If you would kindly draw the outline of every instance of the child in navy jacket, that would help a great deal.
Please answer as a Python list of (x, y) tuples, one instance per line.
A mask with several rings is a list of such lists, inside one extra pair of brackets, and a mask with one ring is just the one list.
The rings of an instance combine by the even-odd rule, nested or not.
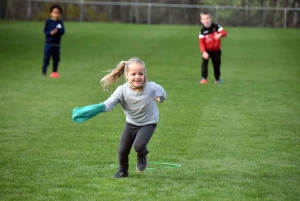
[(60, 20), (59, 19), (62, 12), (61, 6), (57, 5), (53, 5), (50, 9), (50, 16), (51, 18), (46, 21), (44, 29), (44, 33), (46, 37), (46, 40), (44, 50), (44, 57), (43, 62), (42, 73), (45, 77), (46, 76), (47, 66), (48, 68), (50, 58), (52, 55), (53, 63), (53, 67), (52, 72), (49, 76), (53, 78), (57, 78), (60, 76), (57, 72), (58, 68), (58, 64), (60, 60), (60, 45), (61, 37), (65, 32), (64, 26), (62, 21)]

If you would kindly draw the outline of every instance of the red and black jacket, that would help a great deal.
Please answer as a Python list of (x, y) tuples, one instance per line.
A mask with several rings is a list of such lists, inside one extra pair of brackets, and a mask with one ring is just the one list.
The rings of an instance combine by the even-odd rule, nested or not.
[(207, 51), (215, 51), (220, 50), (220, 47), (221, 43), (219, 38), (219, 40), (215, 40), (214, 37), (215, 34), (219, 34), (219, 32), (222, 36), (220, 37), (225, 37), (227, 34), (225, 30), (219, 25), (217, 24), (211, 23), (211, 26), (207, 28), (208, 27), (202, 27), (202, 28), (199, 33), (199, 44), (201, 52), (203, 53)]

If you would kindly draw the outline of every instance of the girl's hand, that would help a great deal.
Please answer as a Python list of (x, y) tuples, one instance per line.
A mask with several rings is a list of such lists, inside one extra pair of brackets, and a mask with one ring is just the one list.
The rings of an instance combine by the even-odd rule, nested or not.
[(162, 101), (160, 97), (155, 97), (155, 101), (161, 103)]

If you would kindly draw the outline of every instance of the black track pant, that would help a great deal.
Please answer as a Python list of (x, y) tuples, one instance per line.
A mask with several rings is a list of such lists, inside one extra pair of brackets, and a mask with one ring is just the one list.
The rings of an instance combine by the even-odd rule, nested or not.
[[(216, 50), (218, 51), (207, 51), (208, 55), (209, 53), (209, 58), (211, 58), (214, 70), (214, 76), (216, 80), (219, 80), (221, 73), (220, 74), (221, 58), (221, 50)], [(206, 79), (208, 75), (208, 65), (209, 59), (204, 59), (202, 56), (202, 72), (201, 70), (202, 78)]]
[(123, 171), (127, 171), (129, 166), (129, 156), (131, 149), (132, 145), (133, 146), (138, 155), (142, 156), (148, 154), (147, 145), (151, 138), (153, 134), (157, 124), (151, 124), (143, 126), (137, 126), (126, 122), (120, 141), (119, 149), (118, 150), (119, 166), (119, 170)]

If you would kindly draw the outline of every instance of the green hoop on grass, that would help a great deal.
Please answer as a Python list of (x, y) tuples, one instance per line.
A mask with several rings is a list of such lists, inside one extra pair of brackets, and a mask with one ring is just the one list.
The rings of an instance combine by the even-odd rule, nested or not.
[[(159, 169), (170, 169), (179, 168), (182, 166), (179, 164), (177, 164), (165, 162), (148, 162), (148, 165), (146, 169), (148, 170)], [(110, 164), (111, 167), (116, 167), (118, 166), (114, 164)], [(135, 164), (135, 162), (129, 162), (129, 164)], [(155, 167), (152, 166), (157, 166)]]

